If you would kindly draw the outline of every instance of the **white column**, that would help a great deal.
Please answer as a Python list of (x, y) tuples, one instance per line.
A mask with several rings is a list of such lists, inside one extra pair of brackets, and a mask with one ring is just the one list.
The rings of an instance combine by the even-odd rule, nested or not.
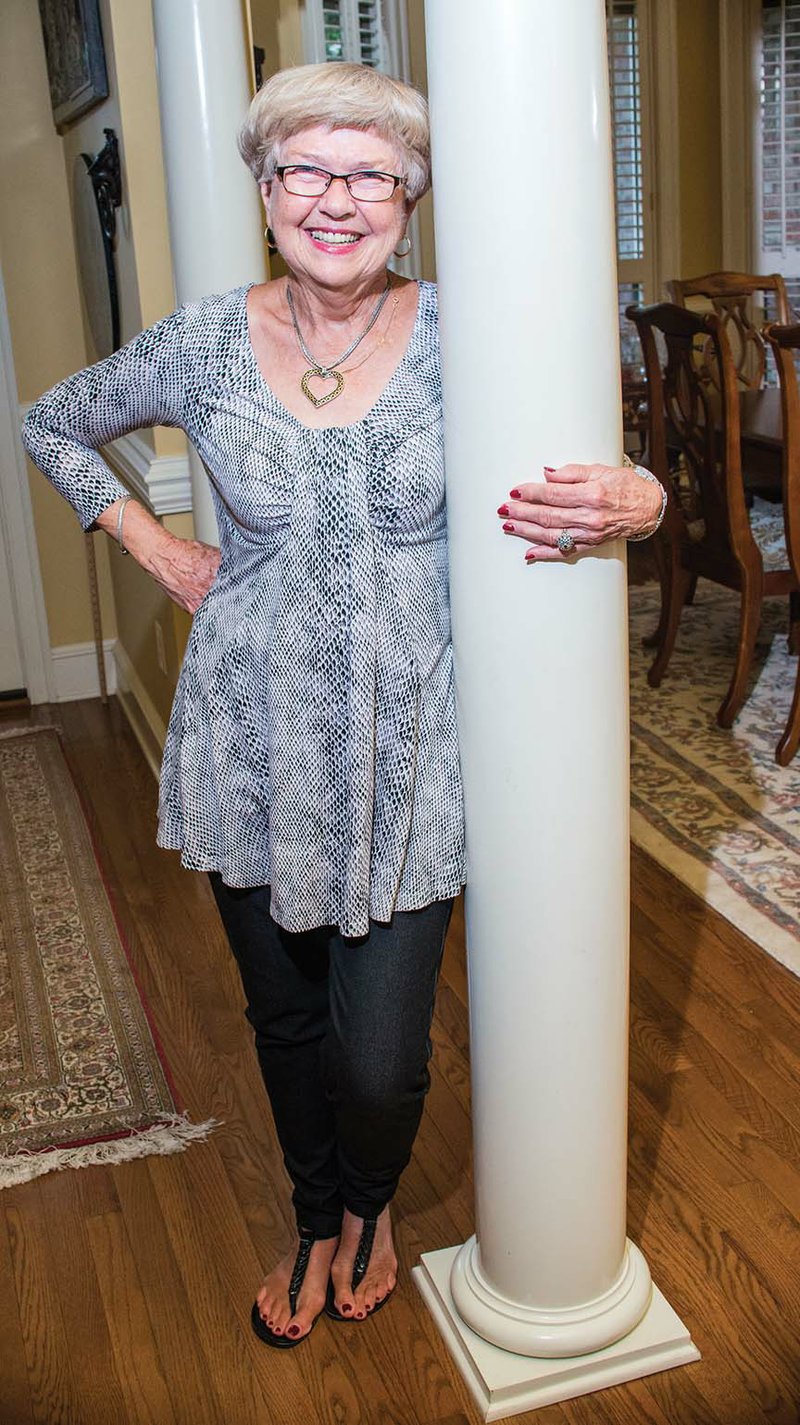
[[(182, 303), (250, 281), (263, 281), (267, 276), (262, 232), (264, 224), (257, 187), (237, 152), (236, 136), (251, 99), (246, 33), (241, 0), (153, 0), (161, 122), (176, 299)], [(196, 537), (217, 543), (217, 528), (205, 473), (197, 454), (189, 447)]]
[(698, 1357), (684, 1328), (652, 1286), (646, 1261), (626, 1236), (628, 777), (626, 578), (624, 545), (614, 544), (569, 564), (524, 565), (525, 545), (502, 534), (494, 511), (517, 482), (542, 478), (542, 466), (621, 459), (621, 434), (614, 227), (604, 3), (592, 0), (494, 0), (490, 17), (482, 0), (427, 0), (427, 34), (435, 181), (435, 224), (440, 293), (452, 606), (469, 859), (467, 910), (473, 1080), (477, 1236), (459, 1248), (427, 1255), (414, 1274), (488, 1420)]

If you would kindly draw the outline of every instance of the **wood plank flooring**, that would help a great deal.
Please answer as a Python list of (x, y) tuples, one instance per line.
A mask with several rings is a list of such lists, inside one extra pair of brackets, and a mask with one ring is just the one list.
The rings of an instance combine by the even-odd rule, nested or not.
[[(33, 709), (30, 720), (58, 723), (85, 800), (117, 910), (184, 1103), (195, 1120), (215, 1117), (220, 1125), (209, 1140), (177, 1156), (54, 1174), (0, 1193), (0, 1425), (441, 1425), (476, 1425), (479, 1417), (408, 1275), (420, 1252), (460, 1242), (473, 1230), (467, 1014), (462, 918), (454, 916), (437, 1003), (432, 1087), (413, 1159), (396, 1198), (395, 1225), (401, 1265), (400, 1288), (391, 1307), (361, 1327), (341, 1327), (322, 1318), (307, 1345), (284, 1354), (267, 1350), (250, 1333), (249, 1313), (261, 1266), (285, 1251), (291, 1234), (288, 1194), (242, 1009), (241, 993), (207, 883), (154, 846), (156, 785), (114, 700)], [(634, 854), (629, 1231), (649, 1260), (654, 1279), (689, 1327), (704, 1358), (699, 1363), (516, 1418), (548, 1425), (799, 1425), (800, 1404), (800, 983), (643, 855)]]

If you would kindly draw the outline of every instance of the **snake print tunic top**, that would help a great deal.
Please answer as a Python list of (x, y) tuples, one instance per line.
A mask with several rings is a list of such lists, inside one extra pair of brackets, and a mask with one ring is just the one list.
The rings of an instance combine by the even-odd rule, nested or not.
[(115, 354), (54, 387), (31, 408), (23, 435), (30, 456), (77, 511), (84, 528), (125, 491), (95, 449), (135, 428), (161, 424), (185, 429), (208, 469), (219, 527), (221, 562), (217, 578), (196, 612), (169, 724), (162, 766), (158, 842), (179, 850), (186, 868), (219, 871), (230, 886), (272, 885), (272, 915), (289, 931), (335, 924), (345, 936), (365, 936), (370, 923), (457, 894), (464, 880), (463, 822), (450, 638), (436, 288), (421, 282), (416, 321), (406, 354), (367, 416), (352, 425), (308, 429), (277, 400), (260, 373), (248, 336), (245, 287), (185, 307), (143, 332)]

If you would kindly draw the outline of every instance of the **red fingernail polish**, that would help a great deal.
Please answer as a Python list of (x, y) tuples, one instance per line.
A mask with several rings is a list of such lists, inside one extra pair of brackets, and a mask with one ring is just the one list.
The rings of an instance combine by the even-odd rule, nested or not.
[(507, 504), (502, 504), (497, 510), (497, 514), (500, 516), (508, 516), (509, 510)]
[(531, 563), (535, 562), (536, 556), (532, 553), (528, 552), (525, 556), (525, 560), (527, 563)]
[(555, 473), (555, 468), (553, 467), (543, 467), (544, 469), (544, 473)]
[(521, 493), (519, 489), (512, 489), (510, 492), (510, 497), (516, 499), (521, 498)]
[(502, 527), (503, 531), (508, 532), (514, 532), (514, 525), (511, 521), (506, 521)]

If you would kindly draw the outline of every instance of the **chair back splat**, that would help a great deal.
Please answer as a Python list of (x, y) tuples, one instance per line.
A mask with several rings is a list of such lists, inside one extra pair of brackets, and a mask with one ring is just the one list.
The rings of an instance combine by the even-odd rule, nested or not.
[[(765, 275), (720, 271), (689, 279), (674, 279), (666, 283), (667, 294), (672, 303), (685, 307), (689, 301), (704, 300), (721, 320), (730, 345), (739, 386), (748, 389), (762, 389), (766, 380), (766, 345), (760, 328), (764, 317), (787, 324), (791, 319), (789, 302), (784, 280), (780, 274)], [(709, 342), (704, 349), (699, 368), (702, 379), (719, 388), (719, 373), (714, 361), (713, 347)], [(756, 297), (763, 294), (764, 309), (756, 309)]]

